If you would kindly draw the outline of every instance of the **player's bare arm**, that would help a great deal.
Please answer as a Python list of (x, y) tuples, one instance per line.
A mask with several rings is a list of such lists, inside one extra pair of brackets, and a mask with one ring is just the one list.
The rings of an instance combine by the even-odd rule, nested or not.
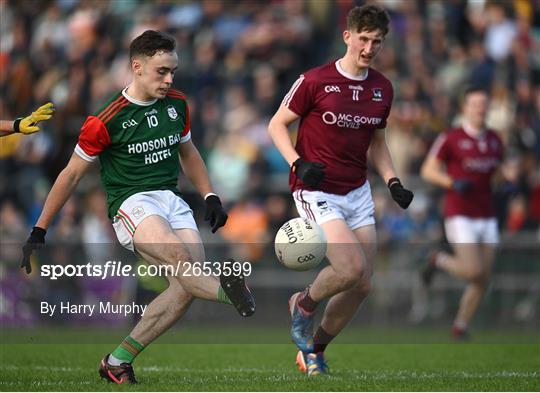
[(74, 153), (66, 166), (57, 178), (52, 188), (47, 197), (44, 207), (40, 216), (27, 241), (23, 247), (23, 256), (21, 262), (21, 268), (25, 268), (27, 274), (31, 273), (31, 265), (30, 258), (34, 249), (45, 243), (45, 239), (46, 231), (55, 216), (72, 194), (80, 180), (87, 171), (91, 163), (84, 160)]
[(396, 174), (393, 163), (386, 141), (386, 129), (379, 129), (375, 131), (372, 139), (368, 153), (372, 162), (380, 175), (386, 183), (392, 178), (396, 177)]
[(0, 120), (0, 137), (12, 134), (15, 132), (14, 129), (14, 121), (10, 120)]
[(388, 187), (394, 200), (401, 208), (406, 209), (412, 201), (414, 196), (410, 190), (404, 188), (396, 174), (393, 163), (386, 141), (386, 129), (378, 129), (374, 132), (368, 152), (372, 162), (380, 175), (384, 180)]
[(275, 145), (287, 162), (291, 165), (299, 158), (299, 156), (294, 147), (290, 136), (288, 127), (301, 117), (283, 105), (281, 105), (270, 121), (268, 128), (268, 131)]
[(315, 187), (324, 179), (325, 175), (324, 171), (325, 165), (321, 163), (313, 162), (306, 160), (300, 156), (294, 147), (290, 137), (288, 127), (301, 117), (283, 105), (282, 104), (271, 120), (268, 127), (269, 133), (275, 145), (291, 167), (296, 176), (300, 179), (308, 186)]
[(186, 176), (199, 192), (202, 197), (212, 192), (212, 188), (206, 166), (198, 150), (190, 139), (189, 141), (180, 144), (179, 151), (180, 161), (183, 171)]
[(46, 230), (58, 212), (69, 198), (75, 189), (81, 179), (90, 167), (91, 163), (86, 161), (74, 153), (67, 165), (58, 176), (51, 189), (47, 197), (41, 214), (36, 224), (36, 226)]
[(430, 154), (426, 159), (422, 166), (421, 170), (421, 174), (422, 178), (431, 183), (438, 186), (442, 187), (446, 189), (451, 189), (453, 185), (454, 180), (446, 173), (444, 163), (435, 156)]
[(198, 150), (191, 140), (179, 145), (179, 152), (182, 169), (192, 184), (196, 187), (200, 194), (205, 200), (206, 207), (204, 220), (210, 223), (212, 233), (215, 233), (218, 229), (226, 224), (228, 216), (222, 206), (221, 200), (217, 195), (213, 193), (211, 184), (206, 166)]

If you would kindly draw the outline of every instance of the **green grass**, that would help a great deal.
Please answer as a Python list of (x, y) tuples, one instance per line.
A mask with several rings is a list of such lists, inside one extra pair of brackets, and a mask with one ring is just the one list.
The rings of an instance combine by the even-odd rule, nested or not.
[(157, 343), (148, 347), (135, 362), (135, 371), (141, 385), (134, 387), (109, 384), (98, 379), (97, 368), (100, 358), (115, 346), (108, 344), (7, 344), (3, 339), (0, 348), (0, 391), (101, 391), (105, 390), (176, 391), (370, 391), (378, 390), (389, 391), (540, 391), (540, 346), (537, 340), (526, 344), (432, 344), (336, 344), (329, 347), (327, 357), (332, 373), (330, 377), (308, 378), (297, 371), (294, 364), (295, 350), (292, 344), (177, 344)]
[[(169, 344), (287, 344), (291, 342), (289, 331), (289, 325), (273, 326), (226, 324), (220, 323), (218, 332), (215, 325), (190, 323), (191, 325), (173, 329), (158, 339), (157, 343)], [(117, 327), (110, 329), (91, 327), (68, 328), (60, 326), (44, 326), (44, 327), (24, 329), (4, 328), (0, 329), (0, 343), (13, 344), (55, 344), (59, 343), (96, 344), (115, 344), (125, 336), (128, 328)], [(408, 326), (367, 328), (355, 326), (344, 330), (335, 341), (341, 344), (443, 344), (454, 343), (447, 328), (433, 328)], [(472, 335), (475, 344), (540, 344), (540, 333), (530, 329), (526, 330), (480, 330), (474, 329)]]

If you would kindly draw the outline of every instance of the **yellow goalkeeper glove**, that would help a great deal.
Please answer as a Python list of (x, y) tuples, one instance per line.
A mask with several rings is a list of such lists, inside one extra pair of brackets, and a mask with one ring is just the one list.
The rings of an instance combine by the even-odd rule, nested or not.
[(26, 117), (16, 119), (13, 126), (15, 132), (19, 132), (25, 134), (31, 134), (36, 132), (41, 129), (36, 125), (40, 122), (51, 118), (55, 111), (54, 105), (50, 102), (40, 107), (30, 115)]

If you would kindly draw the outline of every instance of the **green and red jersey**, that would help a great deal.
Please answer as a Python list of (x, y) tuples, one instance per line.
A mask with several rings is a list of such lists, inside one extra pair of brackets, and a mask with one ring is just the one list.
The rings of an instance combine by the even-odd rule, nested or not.
[(180, 143), (185, 143), (191, 139), (189, 110), (185, 96), (181, 92), (171, 89), (165, 98), (144, 102), (134, 99), (126, 94), (127, 88), (115, 95), (93, 115), (88, 117), (82, 127), (75, 153), (85, 160), (91, 162), (99, 158), (101, 166), (101, 179), (107, 194), (108, 214), (110, 218), (114, 216), (124, 200), (130, 196), (140, 192), (160, 190), (169, 190), (180, 195), (177, 185), (180, 167), (177, 154)]

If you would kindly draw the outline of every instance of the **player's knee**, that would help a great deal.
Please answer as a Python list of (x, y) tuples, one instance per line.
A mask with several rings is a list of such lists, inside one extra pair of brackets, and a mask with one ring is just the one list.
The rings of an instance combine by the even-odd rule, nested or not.
[(363, 282), (364, 278), (364, 272), (363, 265), (359, 262), (357, 263), (353, 263), (342, 269), (338, 274), (338, 278), (342, 285), (343, 289), (347, 289), (355, 287), (359, 285), (359, 283)]
[(488, 271), (480, 270), (475, 272), (475, 275), (471, 277), (471, 281), (478, 285), (485, 287), (489, 284), (490, 276), (490, 272)]
[(360, 282), (354, 287), (353, 288), (353, 296), (363, 299), (368, 296), (371, 290), (371, 284), (370, 280), (366, 278), (362, 278)]
[(371, 292), (371, 287), (372, 289), (371, 282), (369, 279), (365, 279), (361, 282), (360, 286), (359, 291), (361, 295), (366, 296)]
[(483, 269), (477, 268), (472, 268), (474, 269), (470, 269), (468, 273), (468, 277), (467, 277), (469, 281), (477, 283), (481, 283), (487, 279), (486, 274)]
[(167, 277), (169, 281), (168, 291), (171, 291), (173, 294), (173, 298), (177, 300), (169, 304), (170, 312), (174, 313), (179, 312), (182, 310), (196, 298), (184, 289), (184, 288), (177, 277)]
[(184, 246), (180, 245), (175, 245), (175, 247), (168, 248), (164, 255), (166, 262), (175, 266), (179, 263), (187, 262), (191, 261), (191, 256), (188, 250)]

